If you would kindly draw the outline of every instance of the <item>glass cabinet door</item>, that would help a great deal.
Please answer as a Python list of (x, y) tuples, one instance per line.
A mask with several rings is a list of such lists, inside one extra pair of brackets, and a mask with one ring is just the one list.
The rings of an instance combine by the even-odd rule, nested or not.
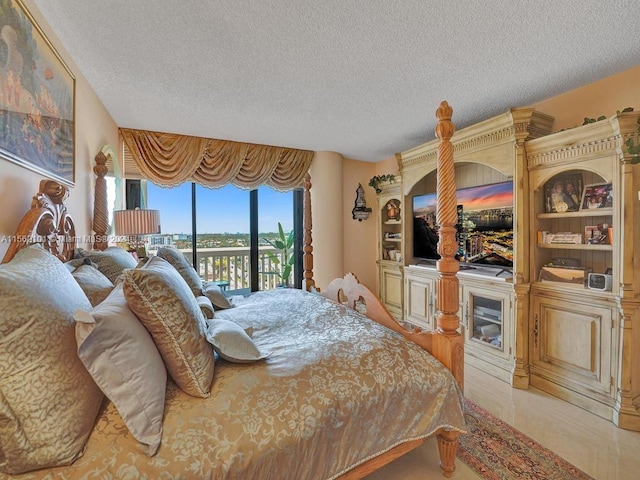
[(503, 320), (504, 312), (502, 300), (489, 298), (471, 293), (469, 297), (468, 311), (469, 321), (469, 334), (472, 339), (482, 342), (498, 349), (503, 350)]

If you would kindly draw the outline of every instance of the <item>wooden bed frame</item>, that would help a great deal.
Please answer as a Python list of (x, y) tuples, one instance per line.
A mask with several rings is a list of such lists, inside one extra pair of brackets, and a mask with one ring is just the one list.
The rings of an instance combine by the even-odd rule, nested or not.
[[(449, 369), (462, 389), (463, 383), (463, 369), (464, 361), (463, 340), (458, 331), (458, 281), (456, 276), (458, 264), (454, 257), (457, 247), (455, 236), (455, 226), (457, 219), (453, 157), (453, 149), (450, 140), (456, 128), (451, 121), (452, 110), (446, 102), (442, 102), (436, 113), (438, 120), (436, 132), (441, 141), (438, 151), (437, 221), (440, 226), (440, 238), (437, 250), (442, 258), (436, 262), (439, 275), (437, 283), (437, 331), (408, 330), (391, 315), (376, 296), (352, 274), (332, 281), (320, 294), (360, 311), (379, 323), (399, 333), (430, 353)], [(34, 243), (40, 243), (46, 249), (63, 261), (71, 259), (76, 245), (76, 235), (73, 221), (64, 203), (69, 193), (66, 187), (52, 180), (41, 180), (39, 192), (33, 197), (31, 208), (21, 221), (2, 262), (7, 262), (22, 248)], [(107, 247), (106, 194), (106, 158), (99, 152), (94, 170), (97, 176), (94, 209), (95, 249), (103, 249)], [(360, 479), (422, 444), (424, 440), (420, 439), (404, 443), (372, 459), (341, 476), (341, 480)], [(317, 290), (313, 278), (312, 231), (310, 192), (311, 182), (309, 175), (305, 178), (304, 239), (304, 272), (303, 281), (307, 290)], [(458, 443), (458, 432), (442, 429), (436, 432), (442, 473), (449, 478), (455, 470), (455, 460)]]

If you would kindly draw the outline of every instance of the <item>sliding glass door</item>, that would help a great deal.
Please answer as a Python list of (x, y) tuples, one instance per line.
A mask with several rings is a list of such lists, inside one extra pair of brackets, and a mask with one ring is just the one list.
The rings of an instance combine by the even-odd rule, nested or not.
[[(216, 281), (226, 292), (244, 292), (271, 289), (281, 285), (299, 285), (301, 258), (300, 242), (294, 242), (294, 224), (301, 224), (302, 208), (294, 208), (294, 198), (301, 202), (301, 195), (292, 191), (283, 193), (264, 186), (250, 192), (233, 186), (211, 189), (194, 184), (186, 184), (173, 188), (162, 188), (147, 181), (147, 208), (160, 210), (162, 234), (151, 237), (150, 253), (162, 245), (173, 245), (180, 249), (197, 270), (203, 280)], [(294, 223), (294, 211), (301, 218)]]

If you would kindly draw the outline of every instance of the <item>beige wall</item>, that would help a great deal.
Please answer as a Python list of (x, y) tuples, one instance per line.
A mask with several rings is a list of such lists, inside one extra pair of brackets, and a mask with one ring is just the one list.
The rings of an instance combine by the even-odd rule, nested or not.
[[(117, 145), (118, 139), (117, 127), (110, 116), (63, 47), (31, 0), (24, 0), (25, 5), (41, 28), (67, 64), (76, 77), (76, 115), (75, 186), (71, 188), (68, 208), (75, 222), (78, 237), (91, 235), (91, 225), (93, 198), (93, 159), (104, 144)], [(31, 198), (38, 191), (39, 183), (45, 177), (0, 158), (0, 203), (2, 207), (0, 218), (0, 257), (4, 256), (8, 245), (4, 237), (13, 235), (20, 220), (25, 212), (30, 208)]]
[(553, 116), (555, 120), (553, 127), (554, 131), (582, 125), (584, 118), (597, 118), (602, 115), (609, 117), (616, 114), (616, 110), (621, 110), (627, 107), (634, 107), (637, 112), (640, 108), (640, 65), (620, 73), (534, 104), (530, 106), (546, 114)]
[(316, 152), (311, 165), (310, 172), (312, 185), (311, 190), (312, 228), (314, 267), (314, 279), (317, 286), (322, 289), (334, 278), (344, 276), (343, 249), (343, 197), (342, 192), (343, 180), (342, 176), (343, 158), (341, 154), (333, 152)]
[[(375, 175), (375, 163), (345, 159), (343, 165), (343, 217), (344, 247), (344, 272), (351, 272), (355, 274), (361, 283), (373, 290), (377, 289), (376, 246), (377, 222), (376, 196), (374, 189), (368, 185), (369, 179)], [(361, 184), (364, 190), (366, 205), (372, 209), (372, 213), (367, 220), (359, 221), (353, 219), (352, 212), (355, 204), (357, 185)]]

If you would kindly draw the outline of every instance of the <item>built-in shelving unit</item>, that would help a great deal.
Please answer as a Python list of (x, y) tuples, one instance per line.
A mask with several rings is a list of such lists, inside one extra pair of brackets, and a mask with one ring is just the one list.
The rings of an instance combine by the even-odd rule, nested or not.
[(389, 312), (401, 320), (402, 316), (402, 298), (403, 292), (402, 269), (403, 252), (402, 233), (402, 215), (404, 214), (400, 190), (402, 179), (397, 175), (393, 181), (385, 181), (378, 185), (381, 191), (377, 196), (378, 216), (378, 259), (379, 295)]
[[(529, 334), (531, 384), (612, 421), (622, 427), (640, 431), (640, 416), (636, 407), (640, 400), (639, 356), (638, 331), (634, 332), (633, 319), (638, 320), (640, 309), (637, 255), (635, 251), (634, 236), (640, 217), (637, 205), (640, 171), (631, 162), (623, 146), (628, 138), (638, 139), (638, 113), (625, 113), (597, 122), (527, 142), (526, 146), (529, 175), (531, 231), (530, 267), (532, 274), (530, 297)], [(579, 211), (548, 212), (550, 186), (567, 178), (583, 183)], [(541, 232), (565, 232), (569, 235), (583, 235), (579, 244), (549, 244), (540, 241)], [(586, 196), (595, 195), (598, 188), (611, 194), (613, 206), (589, 209)], [(600, 291), (589, 287), (589, 274), (610, 276), (609, 288)], [(554, 275), (544, 275), (551, 270)]]

